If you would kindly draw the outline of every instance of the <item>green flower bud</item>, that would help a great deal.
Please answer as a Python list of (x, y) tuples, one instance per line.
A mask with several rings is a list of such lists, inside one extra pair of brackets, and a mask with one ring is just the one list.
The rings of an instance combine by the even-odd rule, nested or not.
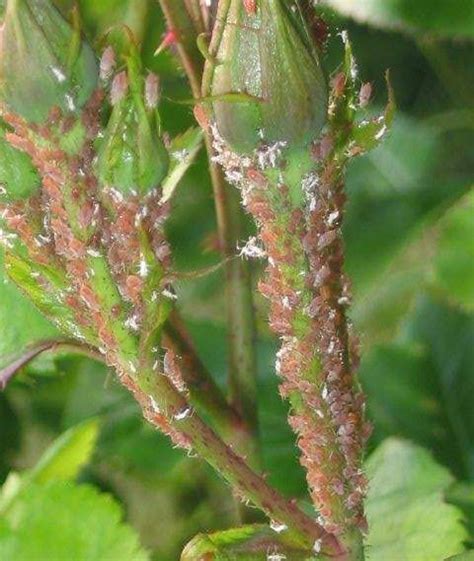
[(41, 182), (39, 176), (28, 155), (12, 147), (5, 138), (5, 132), (0, 126), (0, 200), (14, 201), (27, 198), (39, 191)]
[(159, 114), (157, 110), (158, 98), (158, 78), (150, 73), (146, 79), (141, 74), (139, 64), (134, 56), (127, 61), (128, 72), (124, 71), (115, 76), (111, 90), (111, 100), (113, 107), (103, 140), (99, 148), (97, 168), (98, 177), (104, 186), (111, 187), (126, 195), (143, 195), (159, 185), (167, 174), (169, 166), (169, 156), (161, 137), (161, 127)]
[(87, 102), (96, 86), (98, 75), (97, 63), (93, 51), (87, 43), (81, 40), (79, 29), (74, 29), (67, 23), (49, 0), (8, 0), (6, 10), (4, 23), (0, 38), (0, 98), (5, 102), (9, 109), (31, 122), (44, 122), (53, 107), (57, 106), (66, 112), (76, 112)]
[(257, 0), (250, 2), (239, 0), (221, 0), (210, 51), (214, 58), (207, 60), (204, 85), (204, 96), (211, 96), (212, 110), (219, 132), (232, 149), (239, 153), (248, 153), (260, 145), (263, 139), (268, 142), (286, 141), (289, 147), (304, 147), (317, 136), (324, 124), (327, 112), (327, 88), (316, 49), (312, 44), (311, 36), (298, 10), (294, 13), (284, 0)]

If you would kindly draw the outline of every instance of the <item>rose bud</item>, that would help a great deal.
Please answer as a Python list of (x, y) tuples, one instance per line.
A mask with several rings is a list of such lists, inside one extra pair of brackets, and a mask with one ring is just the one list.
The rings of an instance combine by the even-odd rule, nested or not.
[(72, 28), (49, 0), (7, 0), (5, 16), (0, 39), (0, 98), (9, 109), (31, 122), (44, 122), (53, 107), (58, 107), (67, 113), (76, 113), (87, 102), (96, 86), (98, 75), (98, 68), (94, 53), (89, 45), (81, 39), (79, 29)]
[(159, 185), (166, 175), (169, 167), (169, 156), (162, 139), (160, 119), (157, 107), (159, 97), (157, 76), (150, 74), (146, 78), (142, 75), (137, 57), (133, 56), (127, 60), (127, 69), (116, 76), (112, 83), (111, 92), (112, 111), (98, 155), (97, 172), (103, 186), (111, 187), (126, 195), (143, 195)]
[(220, 4), (210, 48), (210, 56), (206, 62), (203, 96), (211, 105), (211, 112), (220, 134), (233, 150), (239, 153), (249, 153), (262, 143), (286, 142), (289, 148), (305, 146), (317, 137), (325, 122), (327, 111), (327, 89), (316, 46), (312, 42), (311, 35), (299, 11), (293, 12), (284, 0), (256, 0), (249, 9), (248, 3), (241, 0), (223, 0)]

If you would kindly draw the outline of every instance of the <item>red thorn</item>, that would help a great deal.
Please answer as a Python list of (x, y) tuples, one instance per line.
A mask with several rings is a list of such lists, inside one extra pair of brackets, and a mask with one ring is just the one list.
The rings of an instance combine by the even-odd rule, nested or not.
[(154, 53), (155, 55), (156, 56), (169, 47), (178, 43), (178, 36), (175, 30), (171, 29), (169, 29), (165, 34), (163, 39), (161, 43)]

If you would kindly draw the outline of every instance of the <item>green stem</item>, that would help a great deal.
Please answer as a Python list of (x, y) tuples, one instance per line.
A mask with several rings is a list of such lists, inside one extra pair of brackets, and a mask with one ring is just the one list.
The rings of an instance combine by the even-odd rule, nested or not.
[(192, 405), (196, 406), (204, 415), (208, 417), (220, 436), (234, 448), (238, 453), (245, 454), (246, 448), (247, 432), (240, 416), (228, 403), (224, 395), (200, 359), (190, 340), (182, 321), (175, 311), (165, 325), (163, 342), (165, 347), (170, 347), (176, 355), (181, 357), (180, 365), (182, 372), (183, 379), (189, 392), (189, 399)]
[[(217, 214), (220, 248), (226, 260), (225, 265), (228, 325), (229, 333), (229, 380), (231, 405), (239, 412), (247, 426), (249, 436), (246, 454), (251, 464), (257, 467), (260, 463), (258, 445), (257, 377), (255, 345), (255, 321), (250, 270), (247, 262), (240, 259), (235, 259), (236, 249), (243, 233), (241, 208), (238, 192), (224, 181), (222, 171), (212, 164), (210, 168)], [(212, 154), (212, 148), (207, 137), (208, 154)]]
[(143, 0), (130, 0), (130, 2), (126, 13), (125, 22), (133, 32), (138, 43), (142, 43), (145, 33), (148, 20), (148, 16), (150, 11), (150, 4)]
[(185, 439), (196, 453), (207, 461), (235, 490), (243, 498), (250, 501), (267, 514), (272, 520), (287, 527), (304, 547), (312, 547), (317, 540), (321, 540), (323, 551), (329, 555), (339, 555), (343, 550), (335, 537), (328, 533), (309, 516), (302, 512), (292, 501), (288, 501), (266, 483), (264, 479), (251, 469), (244, 460), (222, 441), (189, 405), (183, 395), (177, 391), (166, 376), (152, 370), (143, 371), (138, 374), (127, 374), (129, 370), (128, 362), (122, 363), (122, 373), (121, 380), (134, 394), (144, 411), (145, 416), (153, 423), (153, 415), (159, 416), (161, 428), (163, 417), (169, 425), (171, 435), (176, 434)]
[[(217, 218), (220, 247), (224, 257), (228, 258), (225, 265), (227, 301), (227, 311), (229, 331), (229, 373), (231, 405), (237, 410), (242, 417), (248, 434), (246, 444), (242, 443), (245, 449), (245, 454), (252, 465), (256, 466), (260, 465), (258, 438), (258, 420), (255, 339), (255, 323), (250, 270), (247, 262), (234, 259), (238, 243), (242, 240), (244, 229), (238, 194), (226, 182), (221, 171), (211, 158), (213, 152), (210, 138), (206, 133), (206, 145), (208, 150), (210, 174), (213, 187)], [(197, 35), (202, 29), (196, 29), (189, 11), (189, 3), (182, 0), (159, 0), (170, 28), (178, 32), (178, 51), (189, 80), (193, 95), (198, 100), (201, 96), (201, 86), (203, 67), (203, 59), (196, 46)]]

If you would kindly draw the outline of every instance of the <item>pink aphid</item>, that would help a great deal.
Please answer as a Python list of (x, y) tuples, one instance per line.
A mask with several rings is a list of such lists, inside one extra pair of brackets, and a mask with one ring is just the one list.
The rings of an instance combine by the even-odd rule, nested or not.
[(159, 100), (160, 91), (159, 80), (158, 76), (155, 74), (150, 72), (147, 77), (145, 83), (145, 98), (146, 104), (149, 109), (153, 109), (157, 107)]
[(110, 97), (111, 99), (111, 103), (113, 106), (120, 102), (125, 96), (128, 90), (129, 84), (128, 76), (126, 71), (123, 71), (116, 75), (112, 83)]
[(103, 53), (100, 62), (100, 77), (103, 81), (110, 79), (114, 70), (116, 63), (116, 57), (114, 49), (110, 46), (108, 46)]
[(361, 87), (359, 94), (359, 104), (362, 109), (368, 105), (372, 95), (372, 87), (371, 83), (364, 83)]
[(246, 11), (248, 15), (255, 14), (257, 9), (257, 5), (256, 0), (243, 0), (243, 4)]

